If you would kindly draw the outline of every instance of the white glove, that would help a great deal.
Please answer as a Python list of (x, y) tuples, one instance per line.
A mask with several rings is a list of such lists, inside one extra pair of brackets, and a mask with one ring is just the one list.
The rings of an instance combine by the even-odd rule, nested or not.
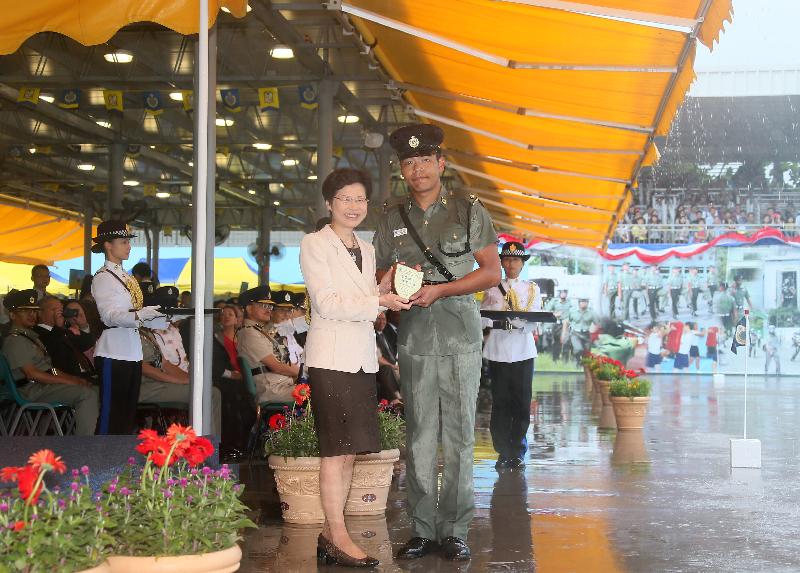
[(481, 328), (492, 328), (494, 324), (494, 322), (492, 319), (485, 317), (481, 317)]
[(150, 321), (159, 318), (165, 317), (165, 315), (159, 310), (160, 306), (148, 306), (136, 311), (140, 321)]
[(515, 318), (510, 320), (511, 325), (515, 328), (519, 329), (523, 329), (527, 326), (527, 322), (519, 318)]

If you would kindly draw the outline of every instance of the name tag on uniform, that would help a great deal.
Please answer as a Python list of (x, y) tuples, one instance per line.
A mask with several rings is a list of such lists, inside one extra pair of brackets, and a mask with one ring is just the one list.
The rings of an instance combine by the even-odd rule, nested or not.
[(404, 227), (405, 228), (395, 229), (393, 232), (393, 237), (395, 238), (401, 236), (407, 235), (408, 231), (408, 229)]

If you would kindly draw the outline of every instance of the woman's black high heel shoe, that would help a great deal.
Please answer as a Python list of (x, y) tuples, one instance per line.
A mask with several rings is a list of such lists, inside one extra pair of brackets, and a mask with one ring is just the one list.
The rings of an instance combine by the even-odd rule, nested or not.
[(317, 556), (318, 560), (323, 561), (328, 565), (336, 565), (345, 567), (364, 568), (370, 568), (378, 565), (379, 561), (369, 556), (363, 558), (357, 559), (347, 554), (320, 533), (318, 539)]

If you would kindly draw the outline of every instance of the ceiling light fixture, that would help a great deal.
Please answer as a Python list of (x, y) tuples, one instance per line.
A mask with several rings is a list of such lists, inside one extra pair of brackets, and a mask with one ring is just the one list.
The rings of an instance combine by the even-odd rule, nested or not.
[(123, 181), (123, 185), (127, 186), (132, 187), (138, 186), (141, 183), (137, 180), (129, 179), (127, 179)]
[(290, 59), (294, 57), (293, 50), (289, 47), (283, 44), (279, 44), (270, 49), (269, 53), (272, 58), (279, 59)]
[(170, 198), (171, 196), (170, 192), (164, 191), (159, 191), (154, 195), (158, 198), (163, 199)]
[(131, 51), (125, 50), (115, 50), (115, 51), (104, 54), (104, 58), (107, 62), (112, 63), (130, 63), (133, 59), (133, 55)]
[(340, 123), (349, 124), (357, 123), (360, 118), (356, 115), (350, 114), (339, 115), (337, 119)]
[(268, 143), (264, 143), (258, 142), (260, 143), (255, 143), (254, 142), (253, 147), (258, 150), (270, 150), (272, 147), (272, 145)]
[[(231, 13), (230, 9), (225, 6), (222, 6), (221, 9), (224, 12), (229, 14)], [(252, 7), (248, 4), (246, 8), (246, 12), (249, 13), (252, 9)]]
[(92, 171), (95, 169), (95, 165), (90, 163), (79, 163), (76, 168), (82, 171)]
[(37, 151), (35, 146), (33, 146), (28, 149), (29, 153), (33, 154), (37, 153), (35, 152)]
[(217, 127), (229, 127), (233, 125), (234, 125), (234, 120), (225, 118), (216, 118), (215, 123)]
[(183, 92), (177, 91), (175, 92), (170, 92), (169, 95), (170, 99), (174, 101), (183, 101)]
[(256, 190), (254, 189), (248, 189), (248, 193), (251, 195), (256, 195)]
[(307, 176), (307, 179), (310, 180), (314, 181), (318, 180), (318, 176), (317, 175), (312, 173)]
[(299, 164), (299, 160), (292, 158), (286, 158), (281, 161), (282, 166), (289, 167), (295, 166)]
[(280, 206), (280, 201), (276, 201), (278, 200), (274, 201), (273, 200), (273, 205), (276, 206)]
[(108, 129), (110, 129), (112, 126), (111, 122), (110, 122), (106, 120), (97, 120), (95, 123), (99, 126)]
[(53, 103), (55, 99), (53, 95), (40, 94), (39, 99), (49, 103)]

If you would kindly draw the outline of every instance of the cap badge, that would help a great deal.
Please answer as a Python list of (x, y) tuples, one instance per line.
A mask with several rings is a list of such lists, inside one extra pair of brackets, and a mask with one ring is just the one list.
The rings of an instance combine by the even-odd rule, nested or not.
[(419, 140), (416, 136), (412, 136), (408, 141), (408, 143), (409, 147), (413, 148), (417, 148), (420, 144)]
[(288, 293), (286, 293), (285, 297), (285, 301), (290, 302), (291, 300), (291, 295)]
[(35, 297), (30, 297), (29, 299), (29, 303), (33, 304), (34, 302), (35, 304)]
[(510, 252), (515, 252), (518, 250), (517, 245), (513, 244), (512, 243), (509, 247)]

